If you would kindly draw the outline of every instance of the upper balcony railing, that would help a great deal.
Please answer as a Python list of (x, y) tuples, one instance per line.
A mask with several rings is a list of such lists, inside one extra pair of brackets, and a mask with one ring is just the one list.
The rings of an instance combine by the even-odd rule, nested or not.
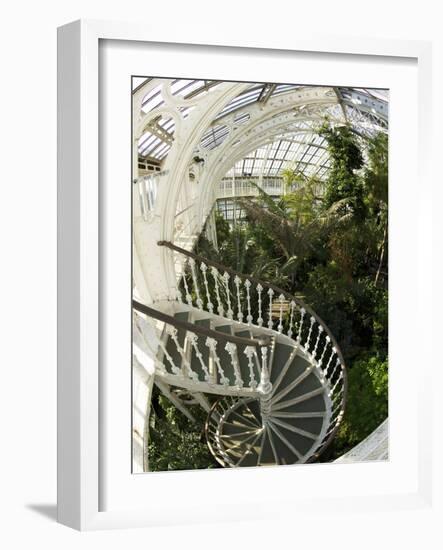
[(237, 177), (234, 179), (228, 178), (222, 179), (218, 185), (216, 195), (216, 199), (234, 197), (245, 197), (249, 196), (254, 197), (259, 195), (258, 185), (268, 194), (272, 196), (279, 196), (284, 194), (285, 186), (281, 177), (269, 177), (263, 178), (261, 182), (259, 177)]

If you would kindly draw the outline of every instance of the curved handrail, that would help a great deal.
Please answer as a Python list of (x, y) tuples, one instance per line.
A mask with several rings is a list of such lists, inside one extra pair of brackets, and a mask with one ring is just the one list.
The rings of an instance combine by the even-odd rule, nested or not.
[(270, 288), (278, 294), (283, 294), (289, 301), (293, 301), (303, 308), (322, 325), (329, 337), (332, 343), (337, 349), (337, 355), (339, 356), (341, 364), (345, 367), (344, 360), (336, 340), (324, 321), (314, 311), (299, 298), (280, 288), (273, 284), (252, 276), (242, 273), (237, 272), (230, 268), (212, 260), (210, 260), (180, 247), (168, 241), (158, 241), (157, 244), (165, 247), (192, 258), (197, 261), (203, 262), (207, 265), (212, 266), (220, 270), (228, 272), (230, 275), (237, 276), (243, 280), (247, 279), (251, 282)]
[(133, 299), (133, 305), (134, 309), (151, 317), (171, 325), (177, 328), (208, 337), (228, 341), (240, 345), (256, 347), (267, 346), (271, 344), (271, 338), (268, 336), (257, 338), (251, 338), (251, 339), (212, 330), (203, 326), (199, 326), (189, 322), (180, 320), (172, 316), (149, 307)]
[[(182, 248), (168, 241), (162, 240), (157, 242), (158, 246), (163, 246), (195, 260), (198, 262), (202, 262), (219, 270), (238, 277), (244, 281), (247, 279), (252, 283), (258, 284), (271, 289), (277, 294), (281, 294), (290, 301), (294, 301), (300, 308), (302, 308), (310, 315), (321, 325), (328, 336), (332, 345), (335, 349), (342, 367), (343, 385), (343, 400), (340, 413), (342, 417), (345, 412), (347, 403), (347, 396), (348, 382), (346, 365), (343, 356), (336, 340), (324, 321), (308, 306), (299, 298), (280, 288), (268, 282), (246, 274), (237, 272), (234, 270), (217, 262), (208, 259)], [(319, 457), (331, 443), (337, 433), (340, 423), (338, 422), (325, 441), (307, 462), (311, 462), (319, 458)]]

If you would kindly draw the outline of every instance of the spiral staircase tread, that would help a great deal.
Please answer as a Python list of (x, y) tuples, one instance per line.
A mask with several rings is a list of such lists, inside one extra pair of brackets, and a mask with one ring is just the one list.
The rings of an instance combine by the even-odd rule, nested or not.
[(286, 365), (287, 361), (294, 352), (294, 348), (289, 345), (281, 343), (276, 343), (275, 346), (272, 361), (272, 365), (271, 374), (273, 381), (277, 380), (281, 372)]
[[(330, 406), (327, 386), (311, 356), (293, 340), (266, 327), (249, 326), (242, 322), (226, 319), (215, 313), (210, 313), (179, 303), (171, 307), (176, 308), (175, 317), (218, 332), (246, 338), (257, 338), (265, 334), (272, 335), (272, 343), (268, 348), (268, 367), (272, 386), (271, 405), (268, 420), (263, 420), (259, 397), (226, 396), (220, 399), (217, 406), (211, 410), (207, 433), (213, 439), (209, 447), (223, 466), (262, 466), (303, 462), (321, 441), (327, 428)], [(231, 354), (226, 350), (226, 340), (219, 339), (216, 348), (218, 358), (231, 387), (236, 386), (236, 374)], [(244, 352), (246, 344), (237, 344), (234, 357), (243, 382), (249, 385), (250, 381), (249, 359)], [(205, 382), (205, 372), (193, 347), (187, 344), (186, 351), (193, 371), (197, 373), (199, 381)], [(182, 359), (170, 337), (166, 337), (166, 349), (177, 366), (182, 365)], [(256, 381), (260, 381), (259, 347), (253, 357), (253, 368)], [(209, 368), (211, 353), (207, 346), (198, 345), (203, 362)], [(183, 348), (186, 336), (186, 331), (178, 327), (177, 338)], [(221, 384), (219, 371), (214, 362), (214, 370), (217, 374), (217, 383)]]
[(276, 416), (272, 415), (272, 420), (281, 420), (298, 429), (305, 430), (312, 433), (320, 434), (323, 427), (324, 422), (324, 418), (305, 418), (301, 419), (293, 418), (280, 418)]
[[(269, 432), (273, 431), (277, 439), (277, 444), (274, 440), (274, 446), (277, 446), (279, 457), (285, 457), (287, 463), (291, 463), (296, 462), (302, 459), (303, 453), (294, 445), (294, 441), (290, 441), (271, 421), (268, 425), (269, 425)], [(294, 457), (297, 459), (294, 461)]]
[(262, 437), (261, 448), (261, 452), (259, 458), (259, 465), (271, 465), (275, 464), (272, 450), (270, 442), (265, 429)]
[(272, 403), (279, 401), (288, 393), (295, 389), (308, 377), (313, 376), (312, 366), (303, 361), (304, 362), (293, 360), (285, 376), (280, 380), (279, 384), (274, 384), (272, 392)]
[(282, 453), (277, 450), (278, 448), (275, 443), (270, 424), (268, 422), (265, 427), (266, 432), (271, 448), (275, 464), (280, 464), (280, 456)]
[(218, 436), (219, 439), (224, 442), (231, 442), (240, 441), (250, 435), (254, 433), (255, 435), (257, 432), (258, 428), (256, 429), (244, 430), (242, 431), (230, 433), (231, 432), (226, 432)]
[[(280, 361), (278, 356), (273, 358), (273, 362), (276, 367), (271, 374), (271, 380), (273, 387), (272, 391), (276, 392), (281, 385), (283, 381), (286, 377), (289, 370), (293, 362), (297, 355), (297, 350), (293, 347), (288, 357), (284, 356), (284, 361)], [(279, 351), (277, 348), (277, 352)], [(278, 348), (278, 346), (275, 347)]]
[(261, 425), (262, 419), (260, 412), (260, 408), (259, 404), (257, 400), (251, 400), (247, 402), (245, 406), (247, 407), (259, 425)]
[(280, 428), (290, 432), (295, 433), (301, 436), (313, 440), (317, 440), (319, 433), (315, 433), (299, 428), (279, 419), (273, 418), (272, 419), (272, 415), (270, 419), (271, 424), (276, 425)]
[(273, 410), (279, 410), (288, 408), (294, 405), (297, 405), (312, 398), (323, 394), (325, 390), (324, 387), (319, 387), (315, 389), (302, 394), (300, 394), (293, 398), (289, 399), (283, 399), (277, 403), (273, 404)]
[[(232, 440), (231, 442), (223, 441), (223, 446), (226, 453), (229, 453), (235, 456), (241, 456), (246, 449), (243, 450), (242, 447), (247, 445), (248, 442), (254, 440), (258, 433), (254, 433), (247, 436), (246, 438), (239, 440), (235, 443)], [(233, 443), (232, 445), (229, 443)]]
[(230, 413), (230, 416), (234, 416), (238, 419), (238, 423), (239, 422), (243, 421), (246, 425), (253, 427), (256, 427), (257, 425), (256, 421), (246, 417), (242, 415), (238, 412), (236, 411), (234, 411)]
[(297, 412), (277, 411), (273, 412), (273, 417), (282, 418), (296, 419), (315, 418), (324, 418), (326, 411), (324, 410), (322, 411), (315, 411)]
[(312, 370), (304, 372), (280, 392), (274, 396), (272, 401), (275, 405), (283, 400), (289, 400), (294, 399), (309, 392), (321, 388), (324, 392), (324, 387)]
[(235, 464), (236, 467), (240, 466), (245, 467), (252, 467), (257, 465), (258, 455), (257, 451), (255, 448), (251, 448), (244, 453), (241, 459), (238, 460)]
[(313, 396), (305, 400), (291, 405), (287, 405), (284, 410), (278, 410), (278, 412), (287, 412), (300, 413), (316, 411), (327, 411), (324, 395), (319, 395)]

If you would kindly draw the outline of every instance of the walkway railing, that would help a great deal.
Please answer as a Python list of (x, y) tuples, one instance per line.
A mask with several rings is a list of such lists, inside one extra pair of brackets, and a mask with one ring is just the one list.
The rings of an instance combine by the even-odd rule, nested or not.
[(221, 180), (217, 188), (217, 198), (229, 198), (233, 196), (239, 197), (250, 196), (257, 197), (260, 193), (259, 185), (268, 195), (275, 195), (279, 196), (284, 194), (285, 186), (283, 179), (281, 177), (269, 178), (270, 177), (264, 178), (260, 183), (260, 178), (244, 177), (236, 177), (234, 183), (231, 178)]
[(336, 341), (328, 328), (319, 316), (299, 299), (282, 289), (268, 282), (237, 272), (223, 265), (195, 254), (166, 241), (160, 241), (157, 245), (167, 247), (171, 252), (172, 260), (175, 265), (179, 264), (182, 276), (177, 292), (177, 300), (197, 309), (221, 316), (233, 321), (237, 321), (260, 327), (265, 327), (292, 338), (298, 347), (318, 366), (329, 389), (329, 396), (331, 400), (330, 424), (320, 447), (310, 460), (315, 460), (321, 452), (332, 440), (339, 426), (345, 410), (347, 387), (347, 379), (345, 363)]

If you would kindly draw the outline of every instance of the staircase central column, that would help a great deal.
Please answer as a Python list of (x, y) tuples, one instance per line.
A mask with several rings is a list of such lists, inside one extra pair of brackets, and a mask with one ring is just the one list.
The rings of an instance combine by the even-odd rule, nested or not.
[(262, 420), (263, 425), (266, 425), (270, 412), (271, 404), (271, 400), (272, 384), (270, 381), (270, 377), (267, 363), (267, 359), (268, 347), (261, 347), (262, 360), (262, 364), (260, 376), (260, 381), (257, 390), (261, 393), (260, 400), (260, 404)]

